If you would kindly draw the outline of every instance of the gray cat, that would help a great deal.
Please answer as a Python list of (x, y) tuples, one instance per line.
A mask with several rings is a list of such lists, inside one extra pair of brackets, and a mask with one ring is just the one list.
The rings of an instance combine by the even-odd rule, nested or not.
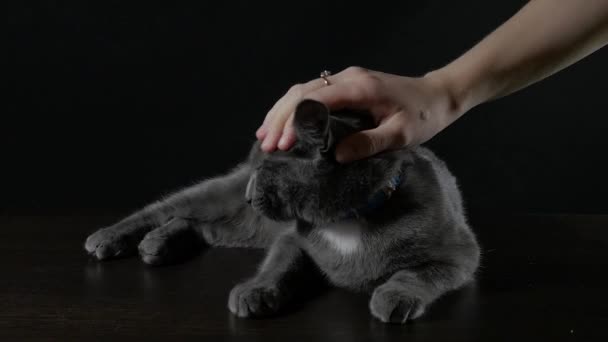
[(293, 148), (268, 154), (261, 152), (258, 143), (254, 144), (247, 161), (226, 175), (204, 181), (150, 205), (112, 226), (95, 232), (86, 240), (85, 249), (100, 260), (133, 254), (138, 250), (145, 263), (162, 264), (180, 261), (205, 245), (216, 246), (268, 248), (267, 254), (255, 276), (233, 288), (229, 296), (228, 309), (238, 317), (260, 317), (280, 313), (297, 299), (307, 295), (312, 285), (326, 283), (351, 290), (371, 293), (370, 308), (372, 315), (384, 322), (404, 323), (421, 315), (429, 304), (446, 292), (460, 287), (472, 278), (479, 264), (479, 246), (467, 223), (456, 181), (444, 164), (428, 149), (421, 147), (385, 152), (367, 159), (347, 164), (339, 164), (333, 159), (335, 143), (345, 136), (374, 126), (371, 117), (348, 111), (330, 113), (322, 103), (304, 99), (297, 107), (294, 122), (298, 138)]

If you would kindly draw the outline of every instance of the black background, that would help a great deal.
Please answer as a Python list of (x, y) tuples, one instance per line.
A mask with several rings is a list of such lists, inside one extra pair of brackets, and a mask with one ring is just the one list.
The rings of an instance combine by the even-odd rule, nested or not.
[[(246, 1), (181, 3), (112, 1), (46, 2), (7, 5), (7, 40), (2, 46), (6, 70), (1, 77), (6, 84), (0, 128), (2, 156), (0, 206), (6, 209), (112, 208), (140, 206), (162, 194), (227, 170), (244, 157), (266, 112), (291, 84), (315, 78), (323, 68), (336, 72), (352, 64), (409, 76), (421, 75), (456, 58), (517, 11), (525, 1), (444, 1), (354, 2), (349, 1), (263, 2)], [(605, 149), (608, 145), (606, 103), (608, 80), (608, 49), (603, 49), (553, 77), (511, 96), (476, 108), (427, 144), (446, 160), (460, 180), (466, 200), (472, 211), (608, 213), (608, 187)]]

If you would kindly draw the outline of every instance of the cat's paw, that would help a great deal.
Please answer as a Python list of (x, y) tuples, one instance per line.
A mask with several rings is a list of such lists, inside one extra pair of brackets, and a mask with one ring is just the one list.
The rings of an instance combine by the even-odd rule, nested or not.
[(142, 261), (151, 265), (163, 265), (176, 263), (191, 258), (202, 249), (203, 243), (200, 237), (196, 236), (193, 230), (178, 235), (168, 236), (161, 232), (153, 231), (147, 234), (140, 243), (138, 249)]
[(373, 316), (385, 323), (395, 323), (402, 324), (410, 320), (416, 319), (424, 313), (425, 307), (421, 300), (404, 292), (402, 289), (388, 286), (380, 286), (374, 291), (370, 301), (370, 309)]
[(116, 230), (111, 227), (108, 228), (100, 229), (88, 237), (85, 242), (85, 250), (90, 254), (94, 256), (99, 260), (130, 255), (135, 252), (135, 247), (131, 242), (129, 237)]
[(143, 261), (148, 264), (155, 265), (169, 264), (182, 261), (193, 256), (202, 249), (203, 241), (186, 219), (173, 219), (166, 224), (147, 233), (138, 246), (139, 253)]
[(141, 257), (142, 261), (148, 264), (154, 265), (158, 265), (168, 263), (170, 259), (170, 255), (168, 245), (168, 239), (163, 236), (151, 236), (149, 233), (140, 243), (138, 246), (138, 250)]
[(231, 291), (229, 297), (228, 307), (231, 312), (239, 317), (258, 317), (269, 316), (277, 313), (281, 307), (283, 298), (275, 285), (261, 284), (251, 280), (237, 285)]

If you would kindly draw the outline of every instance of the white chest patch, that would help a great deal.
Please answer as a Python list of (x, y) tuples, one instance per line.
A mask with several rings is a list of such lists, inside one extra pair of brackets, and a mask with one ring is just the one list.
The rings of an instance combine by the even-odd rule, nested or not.
[(349, 254), (359, 250), (361, 243), (361, 230), (360, 223), (353, 220), (348, 220), (341, 222), (332, 224), (323, 228), (319, 229), (320, 235), (335, 249), (343, 254)]

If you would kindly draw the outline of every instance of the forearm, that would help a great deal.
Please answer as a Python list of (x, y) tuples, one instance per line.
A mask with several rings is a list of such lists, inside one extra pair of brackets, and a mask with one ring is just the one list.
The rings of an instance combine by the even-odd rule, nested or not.
[(608, 0), (535, 0), (527, 4), (515, 15), (465, 54), (446, 66), (430, 73), (426, 77), (441, 85), (449, 95), (452, 114), (457, 117), (478, 104), (507, 95), (538, 81), (572, 64), (590, 54), (608, 43)]

